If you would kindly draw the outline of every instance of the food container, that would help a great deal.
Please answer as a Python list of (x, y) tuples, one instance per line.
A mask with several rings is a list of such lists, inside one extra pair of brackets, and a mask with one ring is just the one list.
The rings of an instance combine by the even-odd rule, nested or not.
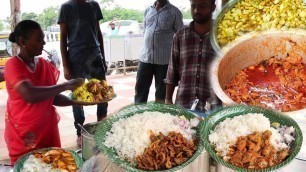
[(99, 123), (100, 122), (92, 122), (94, 123), (89, 123), (84, 125), (83, 128), (87, 131), (81, 130), (82, 146), (81, 144), (82, 152), (82, 156), (83, 160), (87, 160), (97, 153), (98, 151), (97, 147), (96, 146), (94, 138), (94, 134), (96, 130), (96, 128)]
[[(211, 39), (211, 43), (216, 52), (220, 52), (223, 46), (229, 43), (234, 40), (233, 38), (255, 31), (266, 31), (271, 29), (276, 30), (287, 30), (291, 28), (295, 28), (306, 29), (306, 1), (304, 0), (285, 1), (285, 0), (270, 1), (238, 0), (229, 0), (223, 7), (213, 24), (212, 28)], [(219, 29), (220, 35), (218, 35), (218, 28), (219, 26), (223, 27), (221, 32)], [(226, 18), (227, 22), (222, 22), (224, 18)], [(223, 41), (218, 40), (218, 36)], [(219, 36), (222, 34), (224, 36)], [(227, 43), (223, 42), (226, 41)]]
[[(236, 104), (224, 91), (225, 85), (230, 82), (233, 77), (237, 74), (237, 72), (249, 66), (257, 64), (262, 61), (270, 58), (273, 56), (277, 55), (281, 57), (286, 57), (288, 51), (293, 51), (299, 54), (303, 57), (303, 63), (306, 63), (306, 32), (303, 30), (297, 30), (293, 31), (272, 31), (264, 32), (260, 34), (248, 34), (242, 37), (236, 42), (223, 49), (221, 54), (213, 63), (211, 67), (211, 81), (212, 87), (214, 91), (224, 105)], [(306, 115), (306, 108), (296, 111), (286, 112), (284, 113), (290, 115), (293, 119), (298, 119)], [(295, 45), (289, 44), (289, 41), (292, 41), (296, 43)]]

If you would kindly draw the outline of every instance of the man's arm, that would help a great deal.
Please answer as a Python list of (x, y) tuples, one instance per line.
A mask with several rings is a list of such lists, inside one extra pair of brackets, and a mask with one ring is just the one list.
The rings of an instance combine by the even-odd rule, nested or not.
[(68, 57), (67, 45), (68, 31), (68, 26), (66, 22), (61, 22), (60, 24), (59, 22), (60, 28), (60, 38), (61, 36), (60, 43), (60, 48), (62, 57), (62, 61), (64, 70), (64, 75), (65, 79), (69, 80), (73, 77), (71, 77), (71, 72)]
[(180, 12), (178, 9), (175, 17), (174, 28), (175, 32), (176, 32), (182, 28), (184, 27), (183, 21), (183, 17), (181, 12)]
[(171, 84), (166, 84), (166, 92), (165, 103), (168, 104), (173, 104), (173, 94), (175, 89), (175, 85)]
[(168, 104), (173, 104), (173, 94), (176, 86), (177, 86), (180, 79), (179, 72), (180, 61), (179, 44), (179, 40), (176, 34), (175, 35), (173, 41), (171, 52), (171, 56), (169, 62), (166, 78), (164, 81), (165, 81), (166, 85), (166, 94), (165, 103)]
[(107, 67), (105, 58), (104, 45), (103, 38), (100, 27), (99, 22), (97, 22), (98, 36), (98, 40), (100, 44), (100, 48), (102, 56), (103, 56), (102, 58), (104, 59), (102, 59), (104, 70), (105, 68), (105, 72), (107, 72)]

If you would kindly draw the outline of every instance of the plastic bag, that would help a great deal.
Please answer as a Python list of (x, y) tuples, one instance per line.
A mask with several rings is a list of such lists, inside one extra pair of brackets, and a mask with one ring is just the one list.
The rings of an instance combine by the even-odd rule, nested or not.
[(106, 163), (105, 158), (102, 154), (97, 154), (93, 156), (89, 159), (84, 162), (82, 166), (79, 170), (79, 172), (100, 172), (104, 171), (104, 170), (107, 166), (109, 164), (104, 164)]

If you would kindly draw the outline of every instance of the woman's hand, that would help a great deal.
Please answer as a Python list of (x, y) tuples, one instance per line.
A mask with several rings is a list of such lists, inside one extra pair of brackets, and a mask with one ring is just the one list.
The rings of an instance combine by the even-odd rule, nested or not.
[(84, 79), (82, 78), (76, 78), (78, 79), (74, 79), (67, 81), (69, 82), (65, 82), (66, 88), (68, 90), (74, 90), (80, 86), (84, 83)]

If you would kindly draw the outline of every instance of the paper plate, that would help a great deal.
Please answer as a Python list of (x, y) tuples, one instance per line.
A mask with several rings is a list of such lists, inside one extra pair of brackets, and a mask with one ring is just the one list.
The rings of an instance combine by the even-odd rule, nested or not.
[[(236, 106), (229, 106), (221, 109), (211, 114), (206, 118), (204, 122), (200, 124), (201, 139), (204, 143), (204, 146), (207, 152), (219, 163), (227, 167), (237, 171), (265, 172), (272, 171), (276, 170), (287, 165), (294, 159), (301, 149), (303, 138), (301, 130), (298, 124), (291, 118), (278, 112), (258, 107), (238, 105)], [(216, 155), (216, 152), (213, 147), (210, 143), (208, 137), (210, 133), (215, 127), (219, 123), (228, 118), (232, 118), (239, 115), (243, 115), (249, 113), (261, 113), (270, 120), (271, 123), (276, 122), (282, 125), (293, 126), (295, 129), (295, 141), (291, 142), (290, 155), (281, 163), (267, 168), (261, 169), (251, 169), (241, 168), (233, 165), (225, 161), (220, 157)]]
[[(120, 158), (116, 153), (115, 149), (109, 148), (104, 145), (106, 134), (112, 128), (112, 124), (122, 118), (128, 117), (132, 116), (137, 113), (142, 113), (146, 111), (151, 111), (165, 113), (169, 113), (172, 115), (179, 116), (183, 115), (188, 119), (194, 118), (194, 115), (187, 111), (175, 105), (168, 105), (156, 103), (149, 103), (145, 104), (134, 105), (128, 106), (120, 110), (120, 111), (101, 123), (99, 125), (96, 130), (95, 135), (95, 141), (97, 146), (102, 153), (107, 156), (109, 160), (128, 171), (139, 172), (144, 172), (144, 170), (138, 169), (133, 165), (129, 162)], [(161, 170), (158, 172), (173, 172), (181, 169), (185, 167), (196, 159), (201, 153), (203, 149), (203, 143), (200, 138), (198, 145), (197, 144), (198, 149), (192, 157), (182, 164), (173, 168), (165, 170)], [(197, 126), (196, 129), (197, 133), (196, 137), (200, 137), (199, 129)]]

